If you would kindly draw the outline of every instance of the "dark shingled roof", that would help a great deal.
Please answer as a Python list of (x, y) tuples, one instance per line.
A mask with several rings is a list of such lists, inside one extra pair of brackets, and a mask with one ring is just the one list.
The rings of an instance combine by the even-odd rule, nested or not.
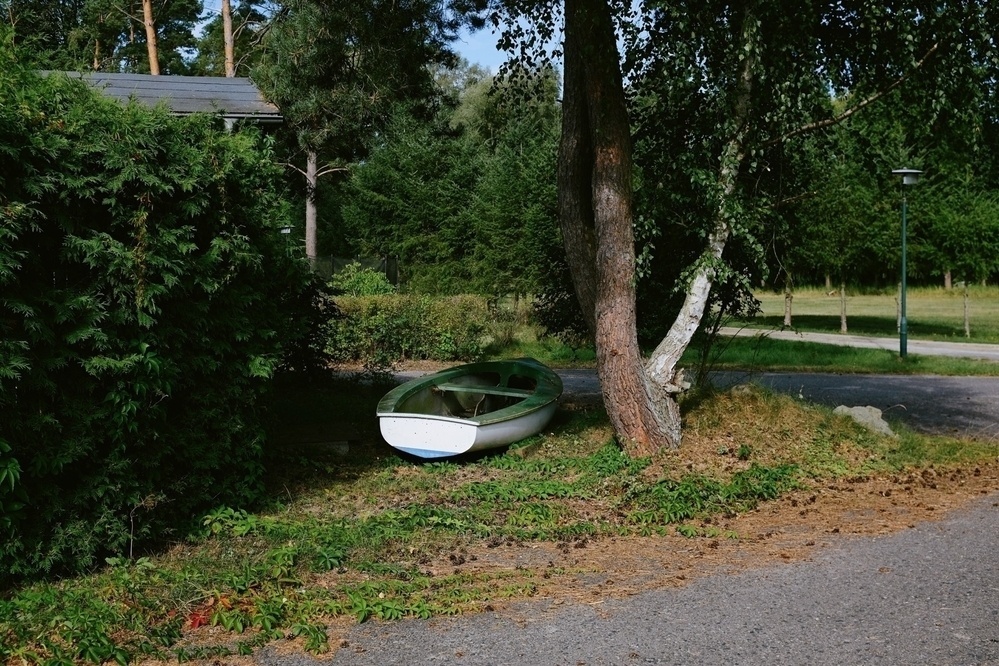
[(153, 107), (162, 102), (175, 114), (187, 114), (200, 112), (220, 113), (229, 120), (248, 119), (263, 123), (282, 122), (282, 117), (277, 107), (264, 99), (258, 88), (247, 78), (209, 77), (91, 72), (82, 73), (66, 72), (71, 76), (81, 77), (105, 94), (125, 102), (133, 98), (139, 103)]

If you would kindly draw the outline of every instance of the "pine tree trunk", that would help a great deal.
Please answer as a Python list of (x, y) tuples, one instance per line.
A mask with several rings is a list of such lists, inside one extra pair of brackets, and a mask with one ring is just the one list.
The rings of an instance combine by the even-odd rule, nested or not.
[(637, 337), (634, 273), (635, 261), (632, 216), (632, 169), (630, 128), (613, 24), (606, 0), (567, 0), (565, 10), (563, 123), (559, 154), (559, 211), (570, 268), (580, 303), (595, 336), (598, 371), (606, 410), (622, 447), (632, 456), (643, 456), (680, 443), (680, 409), (672, 396), (656, 389), (645, 374)]
[(160, 70), (158, 56), (157, 37), (152, 6), (152, 0), (142, 0), (144, 25), (146, 36), (147, 51), (149, 60), (150, 75), (160, 75)]
[(848, 332), (847, 323), (847, 299), (846, 295), (845, 282), (841, 282), (840, 287), (840, 302), (841, 306), (840, 311), (840, 331), (843, 335)]
[(235, 70), (234, 41), (231, 4), (230, 0), (222, 0), (221, 9), (223, 24), (224, 60), (225, 76), (231, 78), (236, 76)]
[(305, 235), (306, 256), (310, 265), (315, 269), (317, 265), (317, 217), (316, 194), (318, 163), (318, 154), (311, 149), (307, 154), (306, 176), (307, 184), (306, 198)]
[(945, 290), (950, 291), (952, 288), (952, 273), (950, 269), (947, 269), (944, 274), (944, 286)]

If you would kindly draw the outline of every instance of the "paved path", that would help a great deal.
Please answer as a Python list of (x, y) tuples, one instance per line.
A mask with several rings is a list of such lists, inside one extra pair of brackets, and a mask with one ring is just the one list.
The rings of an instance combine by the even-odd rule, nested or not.
[(521, 602), (504, 612), (425, 621), (373, 622), (350, 629), (347, 645), (328, 662), (266, 649), (255, 657), (264, 666), (299, 666), (329, 664), (333, 666), (454, 664), (460, 666), (548, 666), (665, 664), (730, 665), (736, 664), (801, 665), (999, 665), (999, 495), (992, 495), (942, 520), (884, 537), (836, 540), (809, 562), (771, 566), (735, 575), (719, 575), (697, 580), (685, 588), (655, 590), (622, 600), (609, 599), (597, 606), (570, 603), (553, 607), (550, 599)]
[[(747, 328), (723, 327), (720, 331), (720, 335), (743, 337), (768, 337), (773, 339), (803, 341), (853, 347), (882, 349), (898, 353), (899, 349), (899, 339), (845, 334), (800, 332), (791, 330), (766, 330)], [(999, 361), (999, 345), (988, 344), (943, 342), (923, 340), (916, 340), (909, 338), (907, 342), (907, 350), (909, 354), (955, 357)]]
[[(999, 437), (999, 377), (962, 377), (812, 373), (755, 373), (721, 371), (710, 374), (713, 383), (722, 388), (741, 383), (755, 382), (774, 390), (830, 407), (871, 405), (880, 409), (888, 421), (900, 421), (917, 431), (932, 434), (945, 434), (990, 440)], [(599, 404), (601, 397), (599, 383), (594, 370), (558, 370), (565, 386), (565, 399), (584, 404)]]
[[(373, 622), (350, 629), (347, 645), (329, 661), (267, 648), (253, 658), (263, 666), (454, 664), (460, 666), (575, 666), (657, 664), (697, 665), (766, 664), (770, 666), (825, 665), (956, 665), (999, 666), (999, 493), (994, 493), (938, 522), (918, 524), (915, 528), (883, 537), (834, 540), (811, 561), (771, 566), (735, 575), (718, 575), (698, 580), (684, 588), (653, 590), (625, 599), (607, 599), (598, 606), (537, 600), (521, 602), (502, 612), (426, 621)], [(920, 429), (995, 437), (999, 420), (999, 379), (771, 373), (717, 373), (713, 379), (723, 385), (752, 380), (822, 404), (872, 404)], [(570, 400), (598, 401), (601, 393), (593, 370), (560, 370)]]

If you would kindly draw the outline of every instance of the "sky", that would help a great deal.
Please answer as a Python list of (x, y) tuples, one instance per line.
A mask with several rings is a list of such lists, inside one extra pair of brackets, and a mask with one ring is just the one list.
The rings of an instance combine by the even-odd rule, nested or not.
[[(493, 74), (497, 73), (500, 66), (505, 60), (505, 53), (496, 49), (496, 43), (499, 37), (498, 33), (493, 33), (488, 27), (471, 34), (463, 31), (454, 45), (455, 51), (471, 63), (480, 65), (490, 70)], [(216, 15), (221, 12), (221, 0), (203, 0), (204, 12)]]
[(462, 31), (458, 41), (453, 45), (457, 53), (473, 64), (478, 64), (488, 69), (494, 74), (498, 72), (500, 66), (506, 59), (506, 53), (496, 48), (496, 43), (500, 35), (493, 32), (487, 27), (472, 34)]

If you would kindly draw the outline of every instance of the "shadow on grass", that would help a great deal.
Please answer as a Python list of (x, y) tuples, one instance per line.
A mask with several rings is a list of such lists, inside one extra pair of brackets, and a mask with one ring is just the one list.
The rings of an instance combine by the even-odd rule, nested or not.
[[(332, 373), (326, 377), (307, 379), (295, 376), (287, 376), (276, 379), (274, 389), (266, 402), (264, 424), (267, 440), (265, 459), (268, 493), (272, 497), (293, 497), (319, 484), (354, 480), (372, 470), (391, 467), (403, 462), (419, 466), (439, 462), (466, 464), (505, 454), (511, 448), (506, 446), (447, 458), (426, 459), (404, 453), (388, 445), (381, 436), (376, 415), (377, 402), (397, 383), (390, 377), (366, 378)], [(577, 434), (607, 418), (601, 407), (561, 407), (545, 430), (569, 435)], [(529, 439), (512, 446), (523, 446)]]
[(397, 463), (400, 456), (380, 437), (376, 414), (377, 401), (395, 384), (389, 378), (373, 379), (331, 373), (327, 376), (306, 378), (298, 375), (289, 375), (276, 378), (273, 390), (265, 401), (263, 423), (266, 436), (265, 464), (267, 469), (267, 484), (270, 494), (296, 495), (297, 491), (321, 481), (330, 482), (354, 479), (369, 470)]

